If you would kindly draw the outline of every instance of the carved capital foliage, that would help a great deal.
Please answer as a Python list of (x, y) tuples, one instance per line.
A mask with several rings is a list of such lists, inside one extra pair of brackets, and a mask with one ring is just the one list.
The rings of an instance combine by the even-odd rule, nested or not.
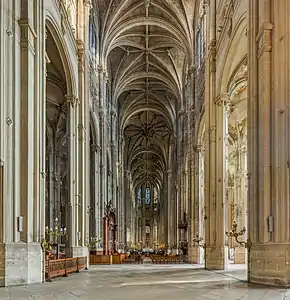
[(98, 65), (97, 69), (99, 73), (99, 74), (103, 74), (103, 67), (100, 65)]
[(117, 114), (115, 110), (113, 109), (111, 109), (110, 113), (113, 118), (116, 118)]
[(211, 126), (208, 131), (209, 143), (217, 142), (216, 141), (216, 126)]
[(229, 95), (226, 94), (222, 96), (221, 95), (217, 95), (217, 96), (215, 100), (215, 104), (220, 107), (221, 106), (223, 105), (226, 106), (230, 103), (230, 100)]
[(92, 1), (90, 0), (83, 0), (83, 1), (84, 7), (85, 5), (88, 9), (92, 8)]
[(91, 150), (94, 152), (98, 152), (96, 153), (100, 152), (101, 148), (99, 145), (93, 144), (91, 146)]
[(200, 145), (194, 145), (193, 148), (195, 153), (200, 153), (202, 149), (202, 146)]
[(77, 49), (78, 63), (78, 69), (79, 71), (83, 71), (84, 69), (84, 57), (85, 49), (83, 41), (79, 40), (77, 40), (77, 47), (78, 51)]
[(217, 53), (216, 45), (216, 41), (217, 40), (213, 39), (210, 41), (209, 48), (209, 52), (210, 66), (210, 70), (214, 72), (216, 71), (216, 51)]
[(178, 113), (178, 117), (180, 118), (184, 116), (185, 112), (184, 110), (179, 110)]

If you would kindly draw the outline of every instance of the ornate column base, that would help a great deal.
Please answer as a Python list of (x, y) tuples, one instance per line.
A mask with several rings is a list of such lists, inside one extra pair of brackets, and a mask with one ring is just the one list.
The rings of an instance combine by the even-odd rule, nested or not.
[(234, 258), (234, 264), (245, 264), (246, 262), (246, 252), (244, 252), (248, 250), (243, 247), (235, 247)]
[(227, 247), (224, 246), (220, 247), (211, 247), (207, 246), (205, 250), (205, 269), (210, 270), (224, 270), (228, 265), (228, 251)]
[(188, 251), (188, 263), (191, 264), (203, 264), (204, 260), (201, 256), (202, 256), (202, 252), (204, 252), (204, 249), (203, 249), (198, 246), (189, 246)]
[(72, 246), (74, 247), (70, 247), (68, 250), (67, 256), (74, 258), (75, 257), (87, 257), (87, 269), (89, 265), (89, 251), (87, 247), (85, 246)]
[(266, 285), (278, 286), (285, 287), (290, 287), (290, 243), (269, 243), (265, 244), (253, 244), (251, 248), (250, 255), (250, 262), (248, 268), (248, 281), (252, 283), (256, 283)]
[(40, 244), (34, 243), (26, 243), (21, 242), (17, 243), (12, 243), (0, 244), (0, 287), (11, 286), (27, 284), (34, 283), (41, 283), (43, 274), (42, 251)]
[(69, 248), (68, 247), (69, 252), (70, 253), (68, 253), (70, 257), (84, 257), (89, 255), (89, 251), (87, 247), (85, 246), (73, 246)]

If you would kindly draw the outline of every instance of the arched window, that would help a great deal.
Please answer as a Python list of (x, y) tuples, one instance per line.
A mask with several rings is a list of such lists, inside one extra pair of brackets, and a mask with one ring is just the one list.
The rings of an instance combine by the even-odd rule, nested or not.
[(138, 190), (138, 195), (137, 198), (138, 196), (137, 202), (138, 200), (138, 206), (141, 206), (142, 202), (142, 190), (140, 187)]
[(199, 17), (197, 25), (196, 36), (196, 63), (197, 69), (201, 69), (200, 68), (203, 62), (205, 54), (206, 31), (206, 15), (203, 1), (201, 1), (199, 12)]
[(158, 201), (158, 194), (157, 189), (158, 188), (154, 187), (154, 203), (157, 203)]
[(92, 8), (91, 13), (89, 19), (89, 46), (90, 52), (93, 57), (96, 55), (97, 49), (97, 30), (94, 18), (93, 10)]
[(146, 205), (150, 204), (151, 199), (150, 196), (150, 189), (148, 186), (146, 189), (145, 200), (145, 204), (148, 204)]

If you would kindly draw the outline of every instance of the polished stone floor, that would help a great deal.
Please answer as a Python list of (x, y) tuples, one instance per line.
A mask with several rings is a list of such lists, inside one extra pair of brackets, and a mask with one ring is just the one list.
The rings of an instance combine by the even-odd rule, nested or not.
[(246, 274), (246, 270), (241, 266), (237, 266), (231, 265), (227, 271), (217, 272), (206, 271), (198, 266), (188, 265), (159, 265), (146, 264), (142, 265), (100, 266), (91, 267), (89, 271), (83, 272), (79, 274), (74, 274), (67, 278), (61, 278), (49, 283), (9, 288), (0, 288), (0, 300), (18, 300), (23, 299), (53, 300), (57, 299), (62, 300), (84, 299), (91, 300), (146, 300), (150, 299), (167, 300), (196, 300), (201, 299), (216, 300), (221, 299), (226, 300), (243, 299), (260, 300), (265, 299), (270, 300), (279, 299), (290, 300), (290, 290), (269, 288), (261, 286), (250, 285), (245, 282)]

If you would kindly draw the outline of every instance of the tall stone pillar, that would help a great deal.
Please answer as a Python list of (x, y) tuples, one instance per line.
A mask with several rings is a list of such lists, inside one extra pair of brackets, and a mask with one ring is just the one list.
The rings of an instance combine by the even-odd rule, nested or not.
[(283, 286), (290, 286), (290, 242), (289, 177), (289, 72), (290, 63), (289, 50), (290, 39), (288, 33), (290, 12), (289, 1), (285, 0), (279, 1), (279, 5), (273, 5), (273, 1), (267, 0), (250, 2), (249, 17), (249, 60), (248, 85), (249, 89), (248, 106), (248, 173), (249, 181), (248, 185), (249, 237), (252, 243), (249, 255), (249, 261), (248, 278), (250, 282)]
[(73, 250), (78, 244), (79, 237), (78, 230), (78, 211), (79, 201), (76, 186), (76, 154), (77, 150), (76, 145), (77, 145), (75, 133), (76, 131), (76, 110), (77, 100), (75, 96), (71, 95), (67, 95), (66, 100), (68, 104), (68, 122), (67, 127), (68, 127), (67, 131), (69, 134), (69, 144), (70, 150), (69, 148), (70, 153), (69, 158), (69, 200), (70, 198), (69, 215), (68, 236), (71, 251), (70, 255), (73, 255)]
[(77, 153), (78, 157), (77, 172), (77, 185), (78, 193), (77, 193), (79, 202), (78, 205), (78, 244), (79, 248), (73, 248), (73, 257), (78, 256), (87, 256), (87, 249), (85, 245), (88, 241), (88, 236), (89, 232), (88, 228), (89, 220), (89, 211), (88, 207), (87, 190), (87, 185), (88, 179), (87, 175), (88, 163), (86, 149), (87, 151), (86, 144), (88, 144), (89, 138), (88, 134), (89, 130), (87, 130), (86, 125), (86, 121), (88, 117), (88, 103), (86, 103), (86, 98), (87, 94), (85, 90), (85, 66), (84, 45), (82, 41), (78, 40), (78, 96), (79, 104), (77, 107), (78, 112), (77, 127)]
[(117, 208), (118, 220), (118, 240), (120, 244), (124, 243), (123, 236), (123, 208), (123, 203), (125, 195), (124, 194), (125, 185), (124, 184), (125, 180), (124, 175), (124, 158), (123, 160), (125, 148), (125, 143), (123, 137), (119, 137), (119, 162), (123, 162), (119, 165), (119, 179)]
[[(165, 244), (168, 249), (169, 241), (169, 226), (168, 228), (169, 223), (168, 220), (170, 219), (170, 215), (168, 215), (169, 206), (168, 195), (169, 190), (167, 177), (165, 174), (163, 189), (163, 193), (159, 192), (159, 203), (163, 202), (161, 203), (163, 203), (162, 211), (161, 209), (163, 219), (162, 224), (162, 228), (160, 223), (160, 229), (158, 230), (163, 229), (164, 241)], [(158, 226), (158, 223), (156, 223), (156, 226)], [(156, 214), (155, 217), (156, 218), (157, 218)], [(158, 242), (157, 239), (156, 242)]]
[(207, 136), (205, 166), (205, 197), (206, 217), (205, 224), (206, 230), (205, 234), (206, 252), (206, 269), (222, 270), (225, 266), (225, 231), (224, 220), (225, 174), (225, 152), (224, 119), (225, 109), (222, 100), (217, 96), (216, 89), (216, 0), (209, 2), (209, 51), (206, 63), (206, 78), (207, 82), (206, 86), (205, 105), (205, 124)]
[[(244, 146), (241, 141), (238, 141), (238, 147), (236, 155), (236, 163), (235, 186), (235, 198), (236, 220), (238, 228), (242, 228), (246, 226), (246, 203), (247, 199), (246, 180), (246, 172), (245, 168), (246, 158), (246, 150)], [(235, 245), (235, 253), (234, 260), (235, 264), (244, 264), (246, 256), (245, 254), (246, 250), (243, 246), (239, 245)]]
[(167, 170), (167, 198), (163, 200), (167, 201), (168, 205), (167, 215), (171, 217), (169, 217), (167, 218), (168, 236), (168, 247), (169, 249), (174, 242), (173, 229), (173, 224), (172, 219), (174, 216), (172, 215), (173, 211), (172, 206), (173, 206), (172, 199), (172, 192), (173, 188), (172, 181), (172, 175), (171, 170)]
[(142, 193), (142, 248), (145, 248), (146, 242), (146, 209), (145, 205), (146, 191), (146, 186), (143, 186)]
[(100, 148), (100, 156), (99, 154), (100, 162), (99, 168), (100, 170), (100, 178), (99, 182), (100, 186), (99, 195), (99, 207), (101, 223), (100, 230), (101, 236), (99, 236), (103, 239), (104, 232), (103, 229), (103, 219), (106, 199), (105, 201), (106, 180), (107, 176), (106, 171), (106, 151), (105, 153), (106, 146), (104, 138), (105, 136), (104, 129), (105, 131), (105, 125), (104, 118), (105, 120), (104, 110), (103, 105), (104, 107), (104, 77), (103, 70), (102, 66), (98, 66), (98, 70), (99, 92), (99, 107), (98, 112), (99, 116), (99, 120)]
[[(0, 232), (0, 286), (41, 282), (42, 278), (41, 267), (41, 249), (39, 243), (44, 231), (43, 222), (39, 217), (44, 217), (43, 211), (44, 201), (40, 192), (45, 182), (41, 174), (43, 159), (43, 141), (42, 137), (44, 124), (42, 119), (38, 114), (43, 113), (44, 105), (43, 88), (45, 75), (44, 70), (43, 50), (38, 47), (43, 46), (44, 41), (40, 36), (37, 40), (37, 34), (42, 35), (43, 31), (40, 24), (43, 20), (40, 19), (39, 7), (28, 1), (22, 1), (20, 10), (20, 4), (1, 0), (1, 27), (6, 29), (1, 36), (1, 54), (0, 58), (1, 70), (1, 89), (2, 93), (0, 107), (0, 118), (1, 122), (0, 137), (1, 141), (0, 156), (1, 201), (0, 216), (1, 221)], [(23, 231), (19, 233), (17, 223), (19, 215), (23, 217)]]
[(190, 187), (189, 192), (190, 196), (189, 209), (189, 218), (190, 222), (189, 233), (189, 239), (188, 243), (189, 247), (188, 260), (189, 263), (201, 263), (200, 258), (200, 248), (195, 242), (194, 244), (193, 240), (198, 233), (203, 239), (204, 237), (200, 230), (200, 223), (204, 221), (199, 219), (203, 216), (201, 216), (200, 211), (200, 195), (201, 197), (200, 190), (200, 172), (203, 172), (203, 170), (200, 170), (200, 160), (199, 158), (201, 150), (201, 145), (197, 145), (193, 147), (192, 160), (190, 166), (190, 178), (189, 176), (190, 183)]
[(100, 238), (101, 238), (102, 216), (100, 210), (100, 179), (99, 160), (100, 146), (98, 145), (94, 145), (92, 153), (93, 157), (92, 160), (94, 163), (94, 187), (91, 191), (95, 194), (93, 196), (95, 200), (94, 205), (94, 210), (95, 216), (94, 214), (95, 224), (95, 230), (94, 228), (95, 233), (95, 237)]

